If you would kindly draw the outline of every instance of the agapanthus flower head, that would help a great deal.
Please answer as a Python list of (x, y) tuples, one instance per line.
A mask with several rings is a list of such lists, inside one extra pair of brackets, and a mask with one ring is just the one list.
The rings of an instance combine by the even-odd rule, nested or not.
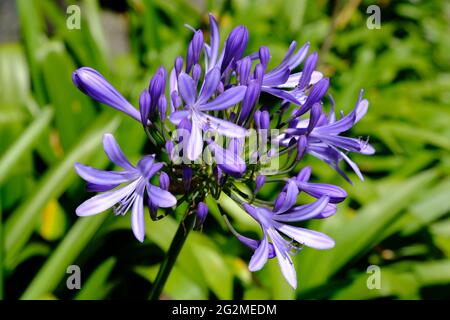
[[(327, 235), (298, 226), (298, 222), (331, 217), (336, 213), (338, 204), (345, 200), (347, 193), (341, 187), (315, 180), (308, 165), (298, 170), (300, 161), (311, 155), (324, 161), (349, 180), (339, 165), (344, 159), (362, 180), (362, 173), (346, 153), (354, 152), (368, 155), (375, 152), (365, 139), (342, 136), (362, 119), (368, 109), (368, 101), (360, 95), (353, 111), (339, 119), (334, 116), (334, 102), (330, 95), (331, 109), (327, 114), (327, 94), (331, 81), (317, 69), (319, 58), (316, 52), (308, 54), (310, 43), (299, 46), (293, 41), (280, 63), (270, 70), (271, 46), (260, 46), (256, 52), (247, 52), (250, 36), (246, 26), (237, 26), (229, 33), (221, 47), (219, 26), (215, 18), (209, 13), (210, 30), (209, 34), (188, 26), (193, 32), (185, 55), (177, 56), (168, 74), (164, 66), (160, 66), (152, 77), (147, 88), (142, 88), (137, 110), (96, 70), (84, 66), (73, 73), (73, 82), (85, 94), (128, 115), (140, 123), (154, 154), (146, 155), (134, 166), (127, 160), (111, 133), (104, 136), (104, 149), (111, 161), (124, 170), (118, 171), (103, 171), (80, 164), (74, 164), (79, 175), (88, 182), (88, 190), (101, 193), (79, 205), (76, 211), (81, 216), (96, 214), (111, 208), (120, 216), (131, 210), (131, 227), (137, 239), (143, 242), (145, 232), (144, 207), (146, 202), (152, 219), (157, 220), (165, 215), (157, 215), (160, 210), (187, 203), (186, 217), (196, 217), (195, 229), (201, 229), (208, 212), (207, 197), (218, 200), (224, 193), (242, 208), (242, 214), (248, 214), (262, 229), (262, 239), (252, 239), (237, 232), (225, 216), (225, 221), (239, 241), (254, 251), (248, 268), (252, 271), (260, 270), (268, 259), (276, 258), (284, 276), (294, 289), (297, 284), (292, 256), (304, 246), (320, 249), (331, 249), (335, 242)], [(258, 198), (263, 185), (284, 182), (284, 187), (271, 194), (273, 202)], [(315, 198), (313, 202), (298, 204), (303, 193)]]

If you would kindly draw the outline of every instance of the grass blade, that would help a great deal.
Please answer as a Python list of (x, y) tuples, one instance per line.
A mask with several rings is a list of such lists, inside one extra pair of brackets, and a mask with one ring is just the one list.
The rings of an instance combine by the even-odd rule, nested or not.
[(11, 169), (17, 162), (21, 157), (24, 154), (32, 148), (40, 137), (43, 132), (45, 131), (53, 116), (53, 110), (50, 108), (46, 108), (40, 113), (36, 119), (21, 136), (15, 143), (11, 145), (0, 160), (0, 185), (8, 176), (11, 171)]
[(73, 263), (79, 254), (95, 234), (100, 226), (109, 215), (104, 213), (98, 215), (86, 218), (80, 218), (71, 229), (64, 239), (56, 249), (53, 254), (46, 262), (25, 291), (21, 298), (26, 300), (39, 299), (46, 294), (50, 293), (55, 289), (66, 274), (67, 267)]
[(57, 198), (70, 184), (75, 177), (75, 172), (72, 167), (74, 163), (93, 154), (98, 148), (101, 143), (101, 136), (106, 132), (112, 131), (116, 129), (118, 125), (118, 117), (112, 118), (106, 114), (96, 121), (80, 141), (64, 159), (57, 165), (48, 171), (37, 185), (34, 194), (14, 211), (10, 218), (5, 222), (5, 248), (6, 254), (5, 263), (7, 268), (12, 265), (14, 260), (33, 232), (35, 224), (48, 200), (54, 197)]

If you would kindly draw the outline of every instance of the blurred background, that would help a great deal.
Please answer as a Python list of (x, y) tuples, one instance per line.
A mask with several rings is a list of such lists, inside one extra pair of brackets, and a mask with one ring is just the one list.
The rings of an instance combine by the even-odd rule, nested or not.
[[(302, 249), (295, 258), (299, 281), (298, 291), (291, 290), (283, 278), (276, 261), (272, 259), (262, 271), (251, 274), (246, 267), (252, 253), (233, 237), (221, 219), (221, 213), (227, 213), (238, 231), (249, 236), (258, 236), (259, 228), (237, 206), (225, 199), (217, 203), (209, 201), (210, 213), (202, 232), (191, 232), (166, 285), (162, 299), (450, 299), (450, 1), (360, 1), (188, 0), (55, 1), (45, 0), (0, 0), (0, 299), (86, 299), (147, 298), (153, 280), (177, 227), (177, 214), (156, 222), (147, 221), (147, 237), (143, 245), (137, 242), (130, 231), (129, 216), (119, 218), (107, 213), (83, 219), (75, 217), (74, 209), (88, 196), (83, 182), (75, 173), (73, 165), (76, 160), (104, 169), (110, 165), (101, 147), (101, 135), (106, 132), (114, 132), (125, 152), (134, 162), (143, 153), (146, 141), (141, 127), (127, 117), (93, 101), (81, 94), (71, 82), (71, 73), (79, 66), (89, 66), (98, 70), (135, 105), (141, 92), (160, 63), (170, 69), (177, 54), (184, 56), (191, 33), (184, 24), (208, 30), (207, 12), (212, 12), (220, 23), (222, 39), (235, 25), (244, 24), (250, 31), (248, 54), (263, 45), (270, 46), (273, 66), (280, 62), (292, 39), (300, 43), (310, 41), (312, 50), (319, 52), (319, 70), (331, 78), (331, 90), (338, 110), (350, 112), (362, 87), (370, 104), (368, 113), (350, 135), (368, 137), (378, 152), (373, 157), (353, 156), (367, 178), (363, 183), (351, 174), (354, 185), (350, 185), (326, 165), (309, 157), (305, 163), (313, 166), (314, 179), (339, 185), (348, 190), (349, 196), (332, 218), (308, 223), (307, 227), (330, 234), (336, 241), (336, 248), (326, 251)], [(81, 270), (81, 290), (69, 290), (66, 285), (68, 265), (78, 265)], [(369, 5), (377, 5), (381, 14), (379, 29), (368, 28)], [(70, 4), (79, 5), (81, 21), (79, 28), (68, 29), (68, 19), (77, 11), (66, 11)], [(374, 272), (381, 269), (381, 289), (370, 289)], [(269, 199), (277, 186), (267, 186), (260, 193)]]

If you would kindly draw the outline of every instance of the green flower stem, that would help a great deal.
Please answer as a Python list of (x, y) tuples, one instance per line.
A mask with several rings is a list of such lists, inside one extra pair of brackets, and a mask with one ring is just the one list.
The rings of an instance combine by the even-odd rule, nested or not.
[(159, 298), (163, 290), (164, 286), (180, 252), (191, 230), (193, 229), (195, 221), (195, 214), (188, 214), (185, 219), (181, 221), (167, 253), (166, 254), (164, 259), (160, 266), (159, 270), (153, 285), (149, 298), (151, 300), (155, 300)]
[(2, 300), (4, 299), (4, 295), (3, 293), (4, 289), (4, 285), (3, 278), (4, 280), (3, 267), (3, 230), (2, 209), (1, 196), (0, 198), (0, 300)]

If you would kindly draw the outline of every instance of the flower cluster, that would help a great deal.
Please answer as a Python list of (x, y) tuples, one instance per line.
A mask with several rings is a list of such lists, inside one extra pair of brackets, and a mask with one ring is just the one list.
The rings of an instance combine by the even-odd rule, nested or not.
[[(320, 249), (328, 249), (334, 247), (334, 241), (325, 234), (299, 227), (295, 223), (306, 220), (327, 218), (336, 212), (336, 205), (348, 196), (342, 188), (329, 184), (310, 182), (311, 167), (300, 168), (300, 160), (308, 154), (325, 162), (350, 181), (339, 165), (343, 159), (362, 180), (362, 175), (356, 164), (349, 158), (348, 153), (373, 154), (374, 150), (366, 141), (341, 135), (356, 124), (367, 112), (369, 102), (360, 95), (353, 111), (336, 119), (334, 112), (334, 103), (330, 95), (330, 113), (325, 113), (324, 98), (328, 90), (329, 80), (316, 70), (318, 56), (315, 52), (308, 55), (309, 43), (297, 48), (296, 41), (292, 42), (284, 58), (276, 67), (269, 69), (270, 55), (269, 47), (263, 46), (257, 51), (246, 55), (249, 32), (244, 26), (235, 27), (226, 39), (221, 51), (219, 27), (214, 17), (210, 14), (210, 41), (206, 44), (203, 32), (192, 28), (193, 36), (185, 58), (177, 57), (169, 73), (161, 65), (139, 98), (139, 110), (134, 107), (97, 71), (84, 66), (73, 73), (73, 81), (80, 90), (93, 99), (125, 113), (142, 125), (155, 154), (144, 156), (134, 167), (127, 159), (111, 134), (105, 134), (103, 142), (105, 152), (112, 162), (124, 170), (118, 171), (103, 171), (76, 163), (75, 170), (88, 184), (88, 190), (101, 193), (79, 205), (76, 211), (79, 216), (93, 215), (112, 208), (116, 214), (125, 215), (131, 208), (131, 224), (135, 237), (142, 242), (145, 236), (144, 205), (146, 200), (151, 219), (161, 218), (157, 213), (160, 208), (173, 208), (185, 201), (190, 205), (186, 215), (196, 214), (196, 228), (200, 228), (208, 215), (205, 197), (218, 198), (224, 193), (241, 206), (262, 228), (262, 240), (255, 240), (239, 234), (226, 219), (232, 233), (245, 245), (254, 251), (248, 268), (252, 271), (260, 270), (268, 259), (276, 257), (284, 276), (292, 287), (297, 287), (296, 274), (291, 256), (304, 246)], [(285, 185), (272, 203), (258, 198), (258, 192), (265, 183), (281, 183)], [(305, 204), (297, 204), (301, 192), (311, 195), (316, 201)], [(253, 192), (249, 192), (241, 186), (253, 187)], [(302, 71), (297, 70), (303, 62)]]

